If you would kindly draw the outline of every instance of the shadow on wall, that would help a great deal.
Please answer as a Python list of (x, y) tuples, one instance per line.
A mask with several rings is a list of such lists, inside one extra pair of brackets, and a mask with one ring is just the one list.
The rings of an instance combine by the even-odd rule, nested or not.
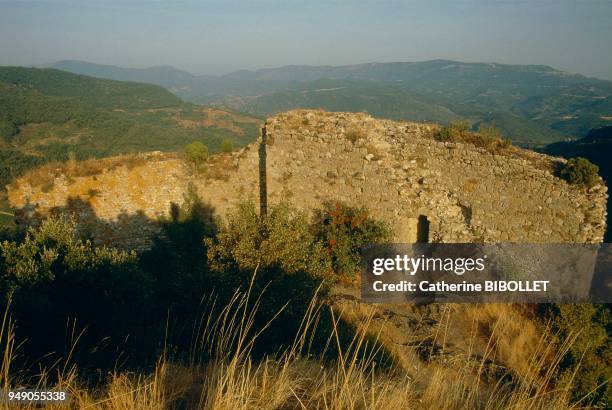
[(135, 250), (141, 252), (151, 249), (157, 240), (166, 236), (166, 231), (174, 224), (187, 219), (185, 207), (193, 207), (201, 222), (210, 227), (211, 231), (216, 231), (216, 226), (214, 222), (215, 209), (188, 192), (182, 205), (174, 203), (169, 203), (169, 217), (161, 216), (156, 219), (148, 217), (141, 209), (132, 214), (122, 211), (112, 220), (101, 218), (97, 215), (95, 210), (89, 202), (79, 197), (69, 197), (65, 205), (53, 207), (49, 212), (44, 215), (39, 212), (36, 204), (28, 203), (21, 208), (15, 210), (15, 221), (18, 231), (24, 233), (29, 226), (37, 227), (46, 216), (70, 216), (75, 218), (77, 225), (77, 231), (80, 237), (91, 240), (95, 246), (107, 246), (122, 249)]
[[(89, 238), (104, 231), (109, 233), (104, 242), (113, 247), (143, 244), (143, 238), (150, 243), (150, 250), (140, 253), (138, 258), (116, 263), (103, 263), (96, 259), (97, 251), (86, 246), (81, 250), (70, 250), (61, 243), (57, 245), (52, 232), (47, 231), (48, 238), (40, 246), (56, 251), (60, 256), (51, 268), (53, 275), (34, 275), (32, 281), (19, 285), (12, 294), (11, 313), (18, 324), (17, 337), (24, 342), (19, 349), (24, 361), (18, 365), (26, 369), (31, 360), (40, 360), (42, 364), (50, 365), (63, 354), (71, 350), (74, 340), (66, 337), (71, 333), (83, 332), (71, 356), (80, 368), (149, 365), (164, 342), (169, 346), (184, 347), (192, 342), (194, 325), (200, 318), (202, 297), (213, 292), (210, 278), (207, 274), (206, 251), (203, 239), (217, 233), (214, 209), (196, 196), (186, 196), (183, 205), (170, 204), (170, 217), (151, 220), (142, 212), (120, 215), (114, 222), (98, 218), (91, 205), (79, 198), (72, 198), (62, 207), (53, 208), (52, 214), (75, 216), (78, 237)], [(29, 205), (17, 211), (21, 230), (40, 223), (42, 219), (35, 206)], [(80, 259), (74, 263), (66, 262), (63, 256), (76, 251)], [(41, 248), (35, 250), (34, 260), (46, 252)], [(4, 295), (0, 294), (0, 302), (6, 302)], [(121, 232), (128, 228), (129, 236)]]
[[(258, 306), (249, 337), (259, 334), (253, 349), (254, 358), (283, 350), (292, 345), (300, 330), (310, 302), (316, 295), (322, 301), (326, 299), (327, 285), (322, 286), (320, 278), (305, 271), (287, 272), (276, 262), (258, 269), (255, 277), (252, 269), (232, 266), (222, 271), (212, 271), (208, 263), (205, 238), (217, 234), (214, 209), (200, 200), (196, 195), (187, 195), (182, 205), (171, 204), (169, 217), (152, 222), (141, 212), (123, 216), (115, 222), (100, 220), (88, 202), (73, 197), (64, 207), (55, 208), (54, 213), (75, 214), (83, 232), (99, 229), (120, 229), (114, 224), (146, 224), (157, 227), (160, 234), (153, 238), (151, 249), (142, 253), (128, 264), (102, 265), (91, 263), (74, 266), (63, 258), (67, 250), (47, 240), (37, 249), (36, 259), (45, 252), (47, 247), (60, 253), (59, 262), (53, 266), (54, 274), (16, 289), (12, 313), (18, 324), (17, 339), (26, 342), (19, 347), (22, 360), (15, 368), (27, 368), (32, 363), (50, 366), (68, 355), (72, 363), (76, 363), (81, 371), (98, 378), (101, 371), (150, 368), (163, 350), (178, 360), (209, 360), (207, 355), (211, 352), (203, 335), (203, 325), (221, 316), (223, 307), (231, 301), (236, 290), (252, 289), (253, 296), (248, 307)], [(310, 350), (336, 359), (339, 353), (333, 345), (329, 346), (330, 335), (337, 335), (341, 346), (350, 346), (357, 332), (354, 325), (334, 317), (326, 307), (317, 319), (317, 330), (308, 335)], [(373, 337), (362, 349), (378, 351), (382, 357), (377, 366), (391, 366), (391, 356)], [(19, 213), (36, 215), (34, 206)], [(73, 337), (82, 330), (77, 343), (72, 350)], [(95, 255), (96, 251), (90, 249), (86, 254)], [(228, 351), (235, 349), (230, 342)]]

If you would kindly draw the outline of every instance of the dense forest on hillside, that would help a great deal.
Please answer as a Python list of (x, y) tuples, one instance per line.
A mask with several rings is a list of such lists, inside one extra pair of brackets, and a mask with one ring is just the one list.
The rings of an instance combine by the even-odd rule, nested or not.
[(51, 161), (64, 161), (71, 155), (77, 160), (121, 154), (156, 150), (175, 151), (194, 141), (201, 141), (213, 152), (220, 150), (222, 141), (231, 140), (235, 146), (241, 146), (253, 140), (257, 133), (259, 118), (204, 107), (184, 102), (163, 88), (154, 85), (123, 82), (93, 78), (52, 69), (43, 69), (12, 67), (0, 67), (0, 159), (2, 166), (0, 173), (0, 186), (4, 187), (10, 180), (29, 168)]

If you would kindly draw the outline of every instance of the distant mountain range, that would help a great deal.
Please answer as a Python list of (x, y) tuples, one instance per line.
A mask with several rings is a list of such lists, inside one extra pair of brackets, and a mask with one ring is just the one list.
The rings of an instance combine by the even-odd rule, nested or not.
[(53, 68), (74, 73), (95, 77), (121, 81), (140, 82), (155, 84), (170, 89), (176, 88), (176, 90), (187, 87), (195, 87), (200, 81), (207, 77), (198, 77), (186, 72), (170, 66), (160, 66), (141, 69), (135, 68), (126, 68), (108, 65), (97, 64), (74, 60), (66, 60), (55, 63), (42, 66), (44, 68)]
[(184, 100), (222, 106), (258, 115), (266, 115), (295, 108), (320, 108), (337, 111), (366, 111), (378, 117), (446, 123), (461, 118), (468, 120), (476, 128), (483, 125), (496, 125), (506, 136), (523, 145), (540, 146), (552, 142), (583, 137), (592, 129), (612, 124), (612, 82), (564, 72), (543, 65), (510, 65), (487, 63), (467, 63), (445, 60), (433, 60), (424, 62), (373, 63), (343, 66), (289, 66), (251, 71), (243, 70), (220, 76), (198, 76), (170, 67), (155, 67), (143, 69), (123, 68), (77, 61), (64, 61), (49, 65), (55, 68), (81, 74), (118, 80), (147, 82), (163, 86)]

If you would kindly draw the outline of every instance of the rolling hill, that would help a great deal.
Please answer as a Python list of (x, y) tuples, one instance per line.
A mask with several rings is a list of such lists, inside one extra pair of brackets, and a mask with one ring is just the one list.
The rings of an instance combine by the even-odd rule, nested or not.
[[(139, 70), (139, 79), (164, 86), (182, 98), (199, 103), (210, 103), (260, 115), (266, 115), (293, 108), (322, 108), (330, 110), (366, 110), (376, 116), (396, 119), (425, 120), (444, 123), (460, 117), (468, 120), (477, 128), (480, 123), (494, 124), (502, 130), (506, 136), (523, 145), (540, 146), (565, 139), (585, 136), (590, 129), (608, 125), (612, 122), (612, 82), (564, 72), (543, 65), (511, 65), (488, 63), (467, 63), (445, 60), (433, 60), (424, 62), (373, 63), (343, 66), (289, 66), (251, 71), (243, 70), (220, 76), (185, 76), (182, 71), (165, 69), (172, 73), (172, 82), (163, 74), (151, 76), (158, 68)], [(68, 64), (64, 62), (52, 66), (80, 73), (98, 75), (109, 78), (125, 79), (123, 69), (111, 70), (99, 70), (97, 65), (83, 62)]]
[(122, 81), (149, 83), (159, 85), (179, 94), (183, 94), (188, 93), (200, 86), (203, 79), (208, 78), (205, 76), (195, 76), (187, 72), (168, 66), (159, 66), (141, 69), (137, 68), (126, 68), (109, 65), (96, 64), (75, 60), (64, 60), (53, 64), (46, 65), (46, 67), (61, 70), (93, 77)]
[(306, 84), (294, 89), (284, 89), (259, 96), (251, 97), (230, 96), (214, 102), (216, 105), (228, 107), (258, 115), (258, 113), (272, 114), (298, 108), (321, 108), (331, 111), (344, 111), (355, 112), (366, 111), (375, 116), (399, 120), (408, 119), (415, 121), (448, 122), (462, 118), (447, 108), (426, 97), (387, 85), (369, 81), (337, 80), (318, 80)]

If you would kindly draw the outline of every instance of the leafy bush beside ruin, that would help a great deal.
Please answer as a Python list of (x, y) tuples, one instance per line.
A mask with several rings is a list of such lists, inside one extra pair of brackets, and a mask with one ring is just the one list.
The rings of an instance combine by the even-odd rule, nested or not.
[(570, 158), (561, 168), (559, 171), (559, 176), (571, 184), (588, 188), (593, 186), (598, 181), (599, 177), (598, 173), (599, 171), (599, 167), (591, 162), (587, 159), (582, 157)]
[(209, 262), (212, 269), (221, 272), (233, 270), (251, 270), (273, 266), (277, 266), (289, 274), (304, 271), (316, 276), (322, 276), (330, 272), (331, 266), (323, 245), (310, 231), (306, 214), (295, 209), (284, 202), (272, 207), (266, 217), (260, 216), (253, 201), (242, 202), (232, 213), (227, 216), (227, 223), (221, 227), (216, 238), (207, 240)]
[[(105, 346), (124, 341), (127, 334), (140, 333), (143, 339), (131, 339), (122, 345), (125, 350), (139, 351), (138, 343), (143, 343), (145, 335), (138, 323), (151, 299), (151, 278), (139, 268), (136, 253), (94, 246), (91, 242), (78, 239), (75, 221), (58, 218), (51, 218), (44, 221), (39, 228), (31, 228), (21, 241), (4, 241), (0, 246), (0, 300), (5, 307), (10, 303), (12, 314), (19, 323), (18, 333), (21, 340), (28, 341), (21, 349), (21, 353), (34, 357), (41, 357), (51, 352), (63, 352), (66, 348), (66, 331), (74, 325), (75, 337), (83, 330), (80, 345), (93, 346), (106, 339)], [(101, 356), (105, 348), (101, 345), (98, 351)], [(85, 354), (89, 360), (95, 355)]]
[(185, 146), (184, 152), (186, 160), (190, 163), (197, 169), (201, 169), (207, 160), (209, 155), (209, 151), (207, 146), (199, 141), (195, 141)]
[(316, 211), (312, 225), (312, 229), (316, 238), (324, 243), (331, 259), (334, 272), (341, 277), (354, 278), (360, 270), (360, 251), (361, 247), (368, 244), (382, 242), (391, 238), (390, 228), (383, 222), (373, 219), (364, 207), (351, 207), (340, 203), (328, 204), (322, 209)]
[(234, 149), (234, 143), (232, 140), (228, 139), (223, 139), (220, 146), (222, 152), (227, 153), (232, 152)]
[(469, 132), (470, 126), (466, 121), (456, 121), (451, 123), (447, 126), (441, 127), (435, 134), (434, 136), (437, 140), (442, 141), (453, 141), (460, 140), (465, 135)]

